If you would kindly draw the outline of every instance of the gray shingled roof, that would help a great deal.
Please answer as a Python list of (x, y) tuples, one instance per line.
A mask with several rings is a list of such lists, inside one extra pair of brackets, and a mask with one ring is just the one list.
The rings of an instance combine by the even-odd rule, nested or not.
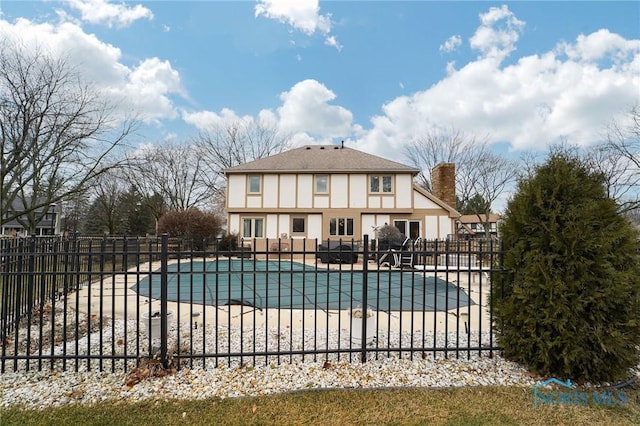
[(308, 145), (268, 157), (243, 164), (224, 170), (226, 174), (236, 173), (259, 172), (297, 173), (304, 172), (314, 173), (321, 172), (346, 172), (357, 173), (384, 172), (417, 174), (419, 170), (415, 168), (350, 148), (333, 145)]

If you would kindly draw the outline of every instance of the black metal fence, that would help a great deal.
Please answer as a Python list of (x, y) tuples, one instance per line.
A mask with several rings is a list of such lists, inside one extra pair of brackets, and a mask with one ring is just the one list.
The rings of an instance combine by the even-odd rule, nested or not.
[[(219, 365), (268, 364), (314, 360), (345, 360), (359, 362), (386, 357), (408, 358), (434, 356), (472, 357), (496, 351), (489, 300), (491, 274), (500, 267), (500, 244), (493, 240), (445, 241), (404, 241), (400, 246), (364, 241), (317, 241), (294, 244), (294, 240), (267, 242), (266, 247), (288, 247), (284, 250), (230, 249), (219, 244), (189, 244), (163, 236), (158, 238), (80, 238), (69, 237), (0, 238), (0, 372), (35, 369), (126, 371), (152, 358), (166, 367), (214, 367)], [(297, 246), (304, 250), (288, 250)]]

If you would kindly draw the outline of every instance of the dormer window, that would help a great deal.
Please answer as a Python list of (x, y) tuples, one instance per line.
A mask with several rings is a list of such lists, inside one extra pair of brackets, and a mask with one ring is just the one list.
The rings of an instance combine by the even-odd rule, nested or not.
[(391, 193), (393, 185), (392, 184), (392, 175), (371, 175), (370, 178), (370, 189), (369, 189), (371, 193)]

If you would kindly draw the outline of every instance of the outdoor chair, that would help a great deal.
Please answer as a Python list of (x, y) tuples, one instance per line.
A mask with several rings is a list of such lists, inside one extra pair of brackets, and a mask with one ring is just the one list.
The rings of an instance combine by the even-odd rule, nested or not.
[(381, 255), (378, 260), (378, 264), (381, 265), (385, 264), (391, 267), (401, 268), (406, 267), (413, 267), (414, 261), (414, 253), (412, 249), (412, 241), (407, 236), (401, 244), (390, 244), (388, 250)]

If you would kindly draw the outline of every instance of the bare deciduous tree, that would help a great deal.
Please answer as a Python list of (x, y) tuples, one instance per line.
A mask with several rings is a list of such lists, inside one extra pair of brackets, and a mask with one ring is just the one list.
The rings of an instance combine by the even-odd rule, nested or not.
[[(484, 143), (484, 141), (479, 141), (474, 137), (469, 137), (462, 131), (454, 128), (443, 131), (434, 129), (427, 133), (417, 137), (409, 143), (405, 149), (405, 155), (410, 163), (421, 171), (417, 178), (417, 183), (428, 191), (432, 191), (432, 171), (434, 167), (440, 163), (455, 163), (457, 174), (462, 175), (466, 173), (465, 169), (469, 163), (470, 151), (475, 150), (478, 143)], [(457, 179), (457, 186), (456, 190), (459, 195), (462, 191), (461, 182)]]
[(34, 232), (38, 223), (45, 217), (51, 205), (71, 198), (85, 188), (89, 182), (115, 165), (109, 157), (124, 140), (132, 130), (133, 121), (116, 119), (112, 105), (108, 104), (97, 90), (84, 81), (78, 72), (63, 59), (48, 54), (39, 48), (34, 50), (17, 43), (5, 40), (0, 43), (0, 225), (16, 220), (29, 232)]
[(405, 155), (412, 164), (421, 171), (418, 177), (418, 183), (431, 192), (432, 170), (437, 164), (444, 162), (456, 163), (456, 193), (459, 201), (462, 205), (474, 197), (479, 196), (486, 201), (487, 211), (477, 212), (479, 219), (487, 229), (492, 205), (516, 179), (516, 169), (511, 161), (491, 151), (486, 138), (479, 139), (474, 136), (468, 136), (463, 131), (454, 128), (444, 131), (434, 130), (413, 140), (406, 148)]
[(126, 183), (116, 171), (104, 173), (93, 182), (92, 189), (94, 197), (92, 212), (92, 216), (90, 220), (94, 233), (97, 224), (100, 231), (116, 235), (119, 231), (118, 223), (121, 219), (122, 214), (119, 210), (120, 201), (127, 189)]
[[(126, 169), (129, 182), (134, 186), (149, 200), (157, 200), (158, 196), (165, 200), (163, 204), (153, 203), (152, 209), (185, 210), (195, 207), (203, 207), (212, 202), (212, 193), (204, 182), (205, 167), (205, 160), (192, 145), (167, 142), (161, 145), (145, 147), (130, 158), (129, 165)], [(156, 217), (160, 217), (164, 211), (155, 211)]]
[(638, 168), (633, 161), (624, 155), (620, 155), (620, 151), (616, 148), (611, 150), (610, 142), (591, 148), (586, 154), (586, 158), (587, 162), (593, 170), (599, 173), (604, 177), (608, 195), (611, 198), (617, 201), (621, 212), (627, 211), (638, 206), (638, 185), (640, 182), (640, 173), (638, 173)]
[(289, 148), (289, 135), (281, 133), (278, 129), (276, 124), (264, 119), (259, 118), (256, 120), (244, 119), (213, 125), (208, 131), (202, 132), (195, 138), (195, 143), (201, 156), (204, 160), (203, 170), (207, 185), (211, 190), (217, 200), (224, 200), (225, 185), (224, 170), (244, 163), (285, 151)]
[(610, 197), (616, 200), (621, 212), (627, 212), (640, 207), (640, 195), (638, 191), (638, 183), (640, 183), (640, 107), (636, 106), (629, 111), (629, 124), (625, 125), (614, 121), (609, 127), (606, 138), (606, 142), (592, 150), (587, 156), (591, 166), (605, 176)]
[[(602, 143), (585, 148), (569, 144), (565, 139), (558, 144), (552, 145), (549, 150), (549, 155), (558, 154), (580, 158), (593, 172), (603, 175), (608, 196), (617, 202), (620, 213), (628, 213), (640, 207), (640, 108), (634, 106), (627, 115), (628, 121), (624, 124), (620, 121), (612, 121), (607, 130)], [(527, 169), (530, 177), (535, 171), (535, 167), (541, 158), (530, 158)]]
[(486, 203), (486, 210), (475, 212), (480, 222), (482, 222), (485, 232), (489, 233), (490, 227), (490, 215), (492, 206), (499, 197), (503, 195), (505, 191), (517, 179), (517, 169), (513, 162), (489, 150), (488, 146), (484, 145), (478, 156), (476, 163), (470, 170), (468, 177), (468, 183), (474, 193), (482, 197)]
[(75, 233), (80, 231), (84, 225), (85, 221), (87, 217), (90, 204), (90, 194), (88, 189), (74, 194), (62, 202), (61, 206), (62, 222), (62, 231), (66, 233)]

